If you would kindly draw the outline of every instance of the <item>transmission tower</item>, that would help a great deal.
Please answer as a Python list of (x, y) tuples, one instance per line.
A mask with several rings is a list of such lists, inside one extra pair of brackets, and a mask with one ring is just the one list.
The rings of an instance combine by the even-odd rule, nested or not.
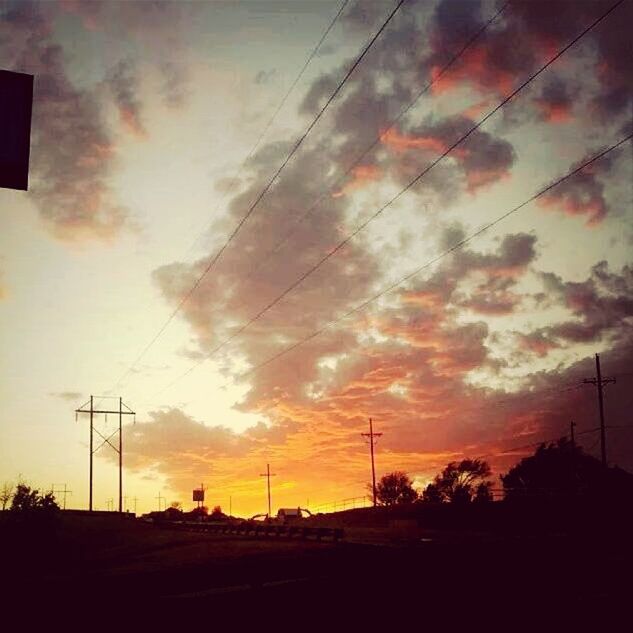
[[(124, 404), (121, 397), (118, 397), (119, 405), (118, 410), (98, 409), (94, 409), (94, 396), (91, 395), (89, 400), (79, 408), (75, 410), (77, 420), (78, 414), (83, 413), (89, 414), (90, 418), (90, 448), (89, 471), (89, 510), (93, 511), (93, 458), (95, 453), (103, 446), (107, 443), (119, 456), (119, 488), (118, 511), (122, 513), (123, 499), (123, 482), (122, 475), (123, 457), (122, 434), (122, 420), (124, 415), (137, 415), (128, 406)], [(119, 421), (118, 429), (113, 432), (110, 436), (106, 437), (94, 428), (94, 414), (103, 414), (107, 417), (108, 414), (118, 415)], [(94, 447), (94, 433), (100, 436), (103, 441), (95, 450)], [(109, 441), (118, 433), (118, 447)], [(114, 398), (111, 396), (97, 396), (102, 400), (108, 398)]]

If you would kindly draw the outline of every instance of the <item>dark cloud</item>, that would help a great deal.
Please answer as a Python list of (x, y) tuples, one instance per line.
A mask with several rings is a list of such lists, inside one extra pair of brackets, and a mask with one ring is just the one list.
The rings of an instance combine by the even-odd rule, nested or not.
[[(289, 471), (299, 454), (332, 477), (334, 487), (359, 476), (363, 447), (358, 445), (358, 434), (370, 410), (385, 428), (383, 465), (425, 472), (444, 463), (448, 453), (497, 454), (512, 442), (537, 440), (568, 427), (568, 413), (579, 403), (574, 392), (559, 409), (554, 396), (533, 400), (533, 391), (572, 377), (565, 369), (525, 377), (515, 396), (504, 391), (503, 370), (508, 362), (493, 356), (493, 316), (512, 315), (527, 298), (516, 287), (537, 258), (536, 236), (522, 233), (502, 236), (489, 250), (461, 249), (442, 262), (437, 271), (390, 298), (389, 306), (373, 307), (324, 332), (259, 372), (239, 379), (250, 388), (238, 409), (267, 416), (265, 435), (290, 427), (277, 454)], [(440, 2), (430, 26), (407, 10), (394, 22), (354, 74), (300, 151), (296, 154), (212, 272), (199, 285), (180, 313), (192, 329), (195, 353), (209, 353), (346, 236), (349, 216), (357, 211), (353, 194), (373, 182), (398, 186), (407, 182), (474, 125), (467, 115), (407, 118), (385, 135), (385, 126), (482, 23), (481, 5), (470, 1), (461, 3)], [(378, 252), (357, 240), (345, 248), (214, 357), (226, 373), (258, 364), (320, 328), (373, 293), (392, 272), (387, 250)], [(595, 7), (559, 7), (561, 19), (545, 4), (531, 3), (534, 16), (522, 5), (493, 28), (436, 95), (462, 83), (486, 93), (477, 97), (477, 107), (506, 93), (571, 34), (576, 34)], [(515, 150), (495, 129), (477, 131), (416, 187), (416, 195), (453, 202), (507, 176), (515, 163)], [(292, 147), (292, 138), (262, 145), (244, 171), (239, 191), (230, 199), (226, 216), (216, 221), (209, 236), (209, 255), (192, 264), (176, 262), (155, 270), (153, 277), (170, 306), (178, 304)], [(308, 120), (321, 108), (350, 64), (348, 60), (312, 83), (298, 111)], [(517, 346), (517, 353), (542, 355), (565, 342), (550, 331), (510, 332), (504, 344)], [(343, 174), (362, 151), (383, 135), (375, 150), (299, 226), (294, 223)], [(610, 305), (602, 290), (623, 284), (607, 270), (595, 269), (592, 279), (611, 314), (622, 314), (628, 303)], [(551, 105), (574, 90), (551, 79), (538, 94)], [(545, 286), (540, 303), (564, 301), (566, 282), (558, 280), (560, 288)], [(441, 251), (464, 238), (464, 229), (453, 226), (440, 237)], [(364, 27), (387, 10), (381, 5), (376, 17), (362, 14), (367, 2), (354, 7), (352, 17)], [(468, 380), (475, 370), (495, 377), (487, 386), (477, 386)], [(293, 239), (272, 258), (267, 256), (291, 227)], [(453, 33), (442, 23), (457, 14), (455, 39), (440, 39)]]
[[(184, 59), (189, 41), (187, 33), (191, 23), (204, 8), (203, 3), (147, 0), (140, 2), (114, 2), (65, 0), (59, 5), (60, 10), (77, 16), (87, 30), (106, 34), (112, 38), (132, 39), (147, 53), (144, 59), (150, 64), (154, 64), (159, 76), (159, 91), (163, 103), (170, 108), (175, 109), (182, 107), (190, 94), (190, 75)], [(116, 88), (115, 93), (121, 89), (126, 94), (131, 87), (131, 95), (121, 101), (129, 108), (129, 102), (136, 102), (136, 108), (140, 111), (140, 104), (134, 86), (137, 82), (134, 76), (134, 60), (125, 60), (123, 71), (123, 85)]]
[(146, 137), (147, 133), (142, 121), (141, 110), (142, 106), (139, 98), (140, 84), (136, 63), (130, 59), (123, 59), (107, 73), (106, 82), (112, 94), (115, 103), (118, 109), (121, 122), (130, 133), (140, 138)]
[(4, 64), (14, 70), (35, 74), (32, 132), (30, 197), (50, 231), (57, 237), (64, 240), (93, 239), (109, 240), (115, 237), (127, 225), (127, 212), (117, 201), (109, 185), (109, 178), (113, 165), (115, 153), (111, 137), (102, 117), (98, 98), (89, 91), (75, 87), (67, 75), (64, 65), (62, 48), (51, 42), (51, 23), (38, 5), (23, 3), (9, 6), (4, 10), (0, 24), (0, 41), (5, 60)]
[[(472, 193), (482, 187), (488, 186), (501, 179), (508, 177), (515, 158), (514, 150), (510, 143), (487, 132), (478, 129), (470, 135), (468, 139), (452, 151), (451, 156), (463, 173), (466, 189)], [(428, 160), (442, 154), (473, 127), (474, 122), (466, 117), (459, 116), (446, 118), (436, 121), (430, 118), (421, 124), (411, 128), (404, 135), (393, 129), (382, 136), (383, 143), (397, 151), (417, 151)]]
[[(537, 204), (544, 208), (560, 211), (569, 216), (586, 216), (586, 226), (596, 226), (604, 220), (610, 210), (605, 194), (605, 178), (610, 172), (617, 157), (617, 153), (613, 153), (602, 158), (563, 182), (539, 198)], [(584, 157), (570, 166), (570, 172), (576, 169), (590, 158), (600, 152), (590, 152)]]
[(380, 19), (384, 19), (392, 7), (388, 4), (383, 2), (377, 1), (368, 2), (363, 0), (354, 0), (342, 15), (341, 20), (342, 24), (353, 31), (366, 33), (378, 24)]
[(269, 70), (261, 70), (257, 72), (254, 79), (254, 83), (258, 85), (268, 84), (277, 74), (277, 68), (273, 68)]
[(548, 123), (564, 123), (570, 121), (572, 117), (573, 102), (574, 98), (568, 86), (560, 77), (552, 76), (545, 84), (542, 89), (540, 96), (535, 99), (538, 110), (538, 115), (541, 120)]
[(189, 73), (185, 65), (174, 61), (167, 60), (159, 64), (159, 70), (161, 77), (161, 96), (164, 103), (171, 108), (178, 108), (184, 105), (190, 93), (189, 86)]
[(582, 282), (567, 282), (554, 273), (543, 273), (541, 277), (551, 302), (558, 300), (558, 304), (570, 311), (574, 318), (540, 328), (529, 335), (528, 343), (532, 341), (540, 343), (543, 356), (550, 348), (578, 343), (607, 342), (632, 336), (633, 326), (630, 318), (633, 313), (633, 268), (626, 264), (620, 273), (610, 272), (606, 262), (602, 261), (594, 266), (588, 279)]
[[(533, 2), (513, 2), (503, 12), (503, 19), (498, 21), (465, 53), (456, 66), (437, 86), (436, 92), (443, 92), (462, 85), (468, 85), (486, 94), (507, 95), (524, 78), (551, 57), (609, 7), (611, 3), (606, 0), (579, 3), (574, 0), (537, 0)], [(595, 71), (599, 84), (598, 92), (589, 96), (597, 112), (606, 119), (630, 113), (632, 98), (630, 78), (631, 39), (626, 25), (631, 21), (632, 11), (630, 4), (625, 3), (585, 37), (584, 41), (592, 50)], [(466, 39), (482, 25), (481, 3), (468, 0), (442, 0), (437, 6), (431, 31), (432, 52), (423, 65), (431, 75), (437, 72), (452, 51), (459, 49)], [(540, 97), (535, 98), (536, 114), (545, 121), (559, 123), (570, 115), (571, 95), (559, 76), (542, 86)]]
[(58, 392), (50, 393), (51, 396), (67, 401), (76, 402), (79, 404), (78, 402), (82, 395), (80, 392), (68, 391)]
[(614, 13), (608, 24), (601, 25), (597, 33), (598, 59), (596, 67), (597, 76), (601, 86), (601, 91), (593, 97), (593, 103), (604, 121), (609, 121), (624, 114), (626, 120), (630, 121), (633, 110), (633, 91), (631, 87), (631, 59), (633, 59), (633, 41), (630, 35), (630, 26), (633, 21), (633, 7), (630, 2), (624, 2)]
[(552, 350), (561, 347), (558, 343), (550, 338), (543, 331), (536, 331), (527, 334), (521, 333), (517, 333), (519, 348), (529, 354), (533, 354), (541, 358), (545, 357)]

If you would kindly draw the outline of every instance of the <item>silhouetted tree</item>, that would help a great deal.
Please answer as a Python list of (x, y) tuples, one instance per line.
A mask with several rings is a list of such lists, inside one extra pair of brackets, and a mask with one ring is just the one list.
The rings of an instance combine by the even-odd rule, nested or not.
[(19, 483), (13, 495), (10, 511), (23, 517), (36, 517), (46, 518), (51, 517), (59, 512), (59, 507), (52, 492), (40, 495), (38, 490), (32, 489), (24, 483)]
[(476, 487), (473, 501), (479, 503), (487, 503), (493, 501), (492, 486), (492, 482), (486, 481), (487, 482), (482, 482)]
[(513, 499), (520, 497), (541, 497), (545, 495), (568, 495), (593, 493), (601, 496), (631, 493), (633, 489), (633, 477), (621, 469), (615, 468), (605, 469), (599, 460), (584, 453), (581, 447), (573, 444), (566, 438), (562, 438), (555, 443), (541, 444), (532, 455), (523, 459), (501, 477), (506, 498)]
[(227, 516), (223, 513), (220, 505), (216, 505), (209, 516), (209, 518), (214, 520), (223, 519)]
[[(433, 482), (427, 486), (422, 496), (424, 501), (445, 501), (457, 503), (467, 503), (472, 501), (482, 483), (492, 472), (487, 462), (477, 459), (465, 459), (460, 462), (450, 462), (440, 474), (436, 476)], [(487, 483), (487, 489), (490, 493), (490, 487)], [(481, 495), (485, 494), (482, 488)]]
[(192, 518), (203, 518), (207, 516), (208, 514), (208, 507), (204, 506), (197, 507), (192, 510), (190, 514)]
[(444, 500), (443, 496), (438, 487), (435, 483), (429, 483), (423, 491), (422, 496), (422, 501), (427, 502), (435, 503), (439, 503)]
[(411, 503), (416, 500), (418, 495), (412, 484), (412, 481), (406, 473), (400, 471), (396, 471), (385, 475), (380, 479), (376, 486), (376, 493), (378, 501), (382, 504), (389, 505)]
[(18, 484), (12, 500), (11, 510), (21, 512), (59, 510), (59, 507), (55, 501), (52, 491), (44, 495), (40, 495), (38, 490), (32, 489), (25, 484)]
[(0, 491), (0, 503), (2, 506), (2, 510), (5, 510), (7, 505), (11, 500), (13, 496), (14, 485), (9, 482), (4, 482)]

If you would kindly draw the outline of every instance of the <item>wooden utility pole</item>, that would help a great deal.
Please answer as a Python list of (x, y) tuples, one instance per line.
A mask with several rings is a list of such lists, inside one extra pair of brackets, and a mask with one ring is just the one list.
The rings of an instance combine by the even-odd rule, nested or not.
[(166, 504), (166, 499), (162, 495), (160, 491), (158, 495), (156, 498), (158, 501), (158, 510), (160, 513), (161, 509), (161, 501), (165, 501), (165, 506)]
[[(122, 398), (118, 397), (119, 403), (118, 410), (100, 409), (94, 409), (94, 396), (90, 395), (90, 400), (75, 411), (77, 419), (78, 413), (88, 413), (90, 416), (90, 450), (89, 473), (89, 510), (93, 511), (93, 458), (95, 453), (103, 446), (107, 443), (119, 456), (119, 495), (118, 506), (119, 512), (122, 512), (123, 502), (123, 461), (122, 457), (123, 453), (122, 438), (122, 415), (131, 415), (135, 416), (135, 412), (122, 402)], [(119, 415), (119, 425), (117, 430), (107, 438), (94, 428), (94, 414), (103, 414), (107, 417), (107, 413)], [(93, 440), (95, 431), (102, 439), (102, 443), (95, 449)], [(119, 435), (118, 447), (110, 441), (117, 432)], [(110, 396), (100, 396), (101, 400)], [(89, 409), (84, 408), (89, 404)]]
[(369, 439), (370, 451), (371, 459), (372, 481), (373, 505), (375, 508), (377, 504), (376, 482), (375, 469), (374, 447), (376, 439), (382, 436), (382, 433), (375, 433), (373, 430), (373, 424), (371, 416), (369, 419), (369, 433), (364, 433), (360, 435)]
[(271, 506), (271, 491), (270, 478), (273, 476), (277, 476), (273, 473), (270, 473), (270, 466), (271, 465), (267, 464), (267, 472), (259, 476), (267, 478), (267, 485), (268, 507), (268, 517), (270, 518), (272, 513)]
[(603, 386), (607, 384), (616, 382), (616, 378), (602, 378), (600, 363), (599, 354), (595, 354), (596, 368), (596, 378), (582, 380), (584, 384), (594, 384), (597, 388), (600, 423), (601, 458), (603, 467), (608, 467), (606, 440), (606, 429), (604, 415), (603, 392)]

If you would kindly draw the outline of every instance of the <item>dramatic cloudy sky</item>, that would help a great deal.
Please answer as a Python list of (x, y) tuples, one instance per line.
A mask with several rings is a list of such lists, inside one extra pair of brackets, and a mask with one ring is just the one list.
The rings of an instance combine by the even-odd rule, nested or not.
[[(88, 428), (85, 416), (75, 423), (73, 410), (93, 395), (121, 395), (138, 416), (124, 428), (126, 493), (144, 512), (156, 506), (156, 495), (189, 503), (191, 488), (204, 481), (210, 499), (243, 515), (265, 510), (264, 480), (258, 475), (272, 464), (274, 507), (362, 497), (371, 472), (364, 438), (369, 415), (383, 435), (377, 446), (377, 471), (407, 470), (420, 487), (451, 459), (485, 456), (499, 475), (540, 440), (565, 434), (574, 419), (584, 448), (598, 456), (596, 389), (581, 382), (594, 375), (593, 354), (600, 352), (605, 375), (618, 377), (605, 393), (611, 463), (633, 469), (632, 393), (633, 381), (633, 157), (630, 140), (470, 241), (461, 241), (632, 132), (631, 78), (633, 1), (626, 0), (438, 163), (433, 162), (613, 4), (615, 0), (511, 1), (482, 34), (472, 39), (504, 4), (495, 0), (405, 0), (270, 187), (275, 174), (396, 4), (389, 0), (350, 0), (271, 123), (271, 119), (343, 1), (65, 2), (0, 2), (0, 67), (35, 74), (30, 190), (0, 192), (0, 480), (24, 478), (41, 487), (67, 482), (75, 507), (87, 504)], [(96, 461), (96, 507), (116, 496), (116, 458), (104, 448)], [(250, 208), (251, 214), (217, 260), (215, 256)], [(105, 435), (116, 429), (112, 416), (96, 427)], [(469, 47), (447, 71), (442, 69), (470, 41)], [(395, 198), (422, 171), (416, 184)]]

